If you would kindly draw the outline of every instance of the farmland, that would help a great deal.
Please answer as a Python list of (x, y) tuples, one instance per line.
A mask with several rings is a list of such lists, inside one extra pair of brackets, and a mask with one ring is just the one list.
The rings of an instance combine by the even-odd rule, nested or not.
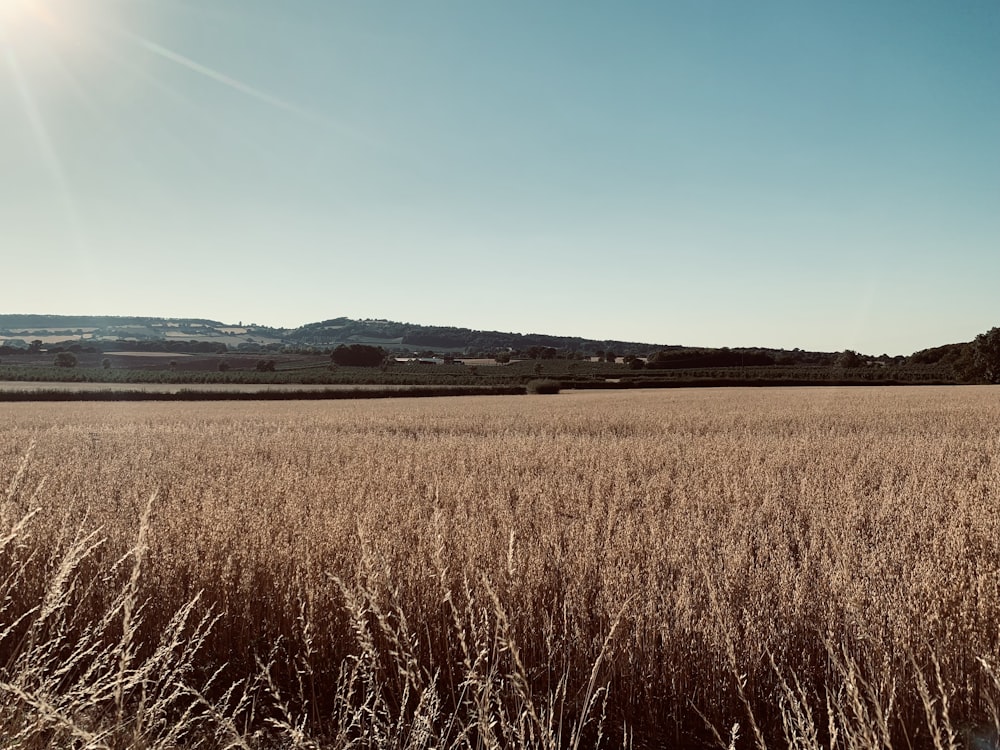
[(1000, 692), (1000, 390), (996, 387), (800, 388), (573, 392), (550, 396), (233, 404), (87, 403), (3, 404), (0, 463), (0, 733), (11, 747), (297, 747), (617, 747), (697, 747), (734, 742), (737, 747), (948, 747), (987, 733)]

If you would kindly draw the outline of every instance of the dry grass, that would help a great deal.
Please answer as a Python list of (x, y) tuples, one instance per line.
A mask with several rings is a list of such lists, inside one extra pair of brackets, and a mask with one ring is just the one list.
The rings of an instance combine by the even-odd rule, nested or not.
[(5, 404), (0, 450), (0, 609), (0, 748), (331, 747), (459, 748), (723, 745), (802, 748), (950, 747), (988, 741), (1000, 690), (1000, 391), (990, 388), (852, 389), (575, 393), (546, 397), (239, 404)]

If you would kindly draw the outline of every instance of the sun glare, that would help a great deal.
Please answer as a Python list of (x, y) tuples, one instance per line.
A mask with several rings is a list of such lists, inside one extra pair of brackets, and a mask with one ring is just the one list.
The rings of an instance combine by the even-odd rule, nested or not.
[(0, 0), (0, 22), (4, 23), (8, 31), (16, 31), (18, 26), (39, 21), (52, 21), (52, 15), (51, 10), (48, 5), (40, 0)]
[(0, 39), (9, 43), (53, 43), (71, 34), (79, 19), (77, 4), (60, 3), (53, 0), (0, 0)]

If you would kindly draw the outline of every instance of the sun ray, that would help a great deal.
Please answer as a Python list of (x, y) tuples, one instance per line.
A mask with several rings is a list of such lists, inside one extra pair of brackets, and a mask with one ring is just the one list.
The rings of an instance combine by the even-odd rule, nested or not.
[(146, 38), (125, 30), (120, 30), (120, 34), (124, 35), (145, 50), (213, 80), (232, 89), (275, 107), (311, 119), (317, 117), (314, 113), (263, 91), (160, 45)]
[(62, 211), (71, 233), (75, 250), (83, 259), (89, 256), (88, 248), (77, 204), (63, 165), (28, 82), (22, 70), (15, 50), (8, 44), (3, 44), (3, 51), (5, 60), (44, 166), (51, 178), (56, 192), (62, 205)]
[(171, 62), (238, 92), (274, 107), (302, 118), (335, 129), (341, 134), (370, 145), (384, 145), (377, 142), (370, 136), (341, 122), (278, 97), (170, 49), (132, 31), (120, 27), (109, 30), (149, 53)]
[[(275, 161), (281, 161), (280, 155), (274, 150), (257, 141), (249, 139), (246, 134), (224, 122), (207, 107), (166, 82), (128, 55), (123, 53), (116, 45), (108, 43), (106, 35), (95, 35), (89, 40), (94, 54), (99, 56), (107, 63), (117, 68), (128, 71), (142, 81), (143, 85), (175, 106), (184, 108), (192, 117), (196, 117), (201, 124), (230, 141), (234, 141), (262, 156)], [(178, 149), (195, 155), (198, 149), (195, 144), (166, 129), (159, 134), (168, 140)], [(65, 68), (64, 73), (71, 81), (71, 86), (79, 99), (88, 100), (87, 88), (77, 80), (73, 71)], [(107, 123), (114, 128), (114, 123), (104, 117)]]
[(65, 34), (72, 28), (46, 3), (39, 0), (0, 0), (0, 42), (10, 47), (12, 39), (19, 39), (24, 43), (31, 44), (38, 43), (38, 31), (45, 29), (46, 33)]

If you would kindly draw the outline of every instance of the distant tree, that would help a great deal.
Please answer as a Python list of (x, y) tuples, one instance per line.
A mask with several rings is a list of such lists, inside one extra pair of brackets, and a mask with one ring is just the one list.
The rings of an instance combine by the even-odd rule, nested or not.
[(511, 361), (511, 357), (509, 353), (505, 352), (500, 352), (502, 353), (497, 353), (494, 357), (495, 362), (499, 364), (506, 364)]
[(1000, 328), (995, 327), (987, 332), (977, 336), (971, 345), (973, 365), (973, 375), (990, 383), (1000, 383)]
[(799, 361), (794, 354), (786, 351), (783, 351), (775, 355), (775, 365), (790, 366), (795, 364)]
[(617, 355), (612, 351), (608, 350), (605, 354), (605, 361), (609, 363), (615, 363), (617, 359)]
[(645, 368), (645, 362), (640, 358), (633, 355), (630, 355), (624, 359), (624, 360), (630, 369), (635, 370), (639, 370)]
[(104, 359), (103, 357), (101, 364), (103, 369), (107, 370), (111, 368), (111, 363), (110, 359), (105, 357)]
[(77, 359), (76, 356), (69, 352), (61, 352), (56, 355), (54, 364), (59, 367), (70, 368), (76, 367), (77, 363)]
[(28, 348), (29, 352), (34, 353), (40, 352), (43, 343), (40, 339), (36, 339), (31, 341)]
[(259, 372), (275, 372), (276, 364), (275, 360), (259, 360), (256, 364), (255, 369)]
[(972, 355), (973, 345), (968, 343), (952, 344), (916, 351), (908, 358), (910, 364), (953, 364), (964, 357)]
[(527, 392), (531, 394), (558, 394), (560, 390), (561, 386), (560, 382), (556, 380), (546, 379), (536, 379), (528, 382), (526, 386)]
[(227, 372), (230, 368), (229, 362), (224, 361), (220, 361), (217, 366), (219, 372)]
[(836, 363), (839, 367), (848, 368), (856, 368), (862, 365), (863, 361), (856, 351), (848, 349), (837, 355)]
[(330, 355), (333, 364), (345, 366), (378, 367), (386, 356), (385, 351), (379, 347), (357, 344), (353, 344), (349, 346), (340, 345)]

